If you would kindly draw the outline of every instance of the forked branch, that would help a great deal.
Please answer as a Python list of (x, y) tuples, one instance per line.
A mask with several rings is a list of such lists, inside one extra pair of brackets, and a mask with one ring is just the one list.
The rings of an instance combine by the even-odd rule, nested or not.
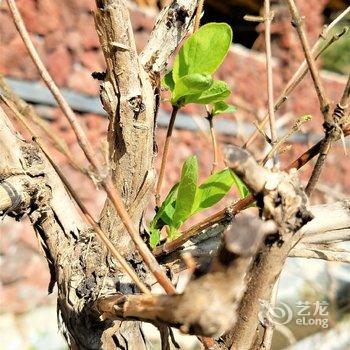
[(235, 310), (245, 289), (245, 274), (264, 236), (273, 230), (274, 226), (271, 222), (263, 224), (257, 219), (251, 221), (249, 226), (241, 227), (238, 220), (225, 231), (222, 245), (210, 266), (207, 273), (190, 281), (182, 294), (171, 296), (159, 295), (117, 295), (100, 299), (95, 304), (98, 311), (103, 319), (133, 319), (151, 322), (162, 322), (170, 326), (179, 328), (182, 332), (186, 333), (212, 337), (220, 335), (231, 327), (236, 319)]

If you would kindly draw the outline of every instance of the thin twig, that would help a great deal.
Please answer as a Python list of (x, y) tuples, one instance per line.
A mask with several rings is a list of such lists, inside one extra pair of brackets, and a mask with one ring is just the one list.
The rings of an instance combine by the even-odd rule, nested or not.
[(303, 123), (309, 120), (309, 118), (303, 117), (297, 119), (297, 120), (289, 131), (277, 141), (276, 142), (271, 149), (264, 158), (261, 164), (265, 165), (268, 160), (269, 159), (276, 153), (279, 147), (284, 143), (285, 143), (288, 138), (293, 134), (299, 130)]
[(18, 111), (14, 105), (10, 102), (8, 105), (16, 119), (20, 122), (29, 133), (42, 151), (45, 155), (53, 167), (67, 189), (80, 209), (88, 223), (92, 226), (97, 235), (117, 260), (125, 271), (143, 293), (150, 294), (150, 291), (147, 287), (139, 278), (136, 273), (128, 264), (122, 255), (118, 251), (113, 244), (102, 230), (92, 215), (80, 199), (78, 195), (68, 180), (64, 175), (59, 168), (55, 163), (47, 147), (41, 139), (37, 136), (35, 132), (29, 125), (22, 114)]
[(326, 137), (322, 141), (319, 154), (311, 175), (308, 182), (306, 187), (305, 188), (305, 193), (310, 197), (319, 179), (323, 166), (325, 163), (328, 154), (331, 147), (331, 142), (330, 138)]
[(249, 206), (254, 201), (254, 197), (250, 195), (230, 206), (225, 208), (196, 224), (192, 226), (187, 230), (182, 232), (180, 236), (177, 238), (160, 246), (155, 247), (153, 251), (155, 256), (159, 256), (170, 253), (178, 248), (186, 242), (191, 238), (195, 236), (199, 233), (208, 228), (218, 223), (222, 222), (226, 220), (228, 221), (238, 213)]
[[(294, 0), (287, 0), (288, 5), (292, 18), (292, 25), (296, 28), (303, 50), (315, 88), (319, 101), (321, 111), (324, 117), (324, 125), (331, 122), (330, 109), (330, 104), (324, 90), (314, 58), (313, 59), (309, 44), (304, 27), (304, 20), (301, 16)], [(331, 146), (331, 138), (328, 134), (325, 126), (325, 138), (321, 146), (321, 150), (311, 176), (305, 190), (306, 193), (309, 197), (315, 187), (321, 173), (324, 164)]]
[[(350, 7), (349, 7), (341, 13), (328, 27), (324, 29), (320, 36), (320, 37), (313, 47), (311, 51), (315, 60), (328, 48), (335, 42), (338, 40), (347, 32), (348, 28), (346, 27), (339, 33), (333, 35), (327, 43), (322, 47), (323, 43), (327, 40), (327, 36), (330, 32), (333, 27), (350, 12)], [(308, 71), (308, 67), (306, 61), (304, 60), (299, 67), (292, 77), (288, 82), (285, 88), (280, 95), (275, 103), (274, 108), (276, 112), (288, 98), (290, 94), (299, 84), (303, 79)], [(248, 140), (247, 140), (243, 146), (245, 148), (249, 147), (254, 141), (259, 134), (259, 130), (255, 130)], [(269, 119), (268, 114), (266, 114), (260, 124), (260, 128), (263, 128)]]
[(194, 32), (195, 32), (199, 29), (200, 25), (200, 22), (203, 9), (204, 1), (205, 0), (199, 0), (198, 3), (196, 11), (195, 20), (193, 31)]
[(264, 139), (268, 144), (272, 145), (272, 143), (271, 138), (267, 135), (263, 129), (262, 130), (261, 124), (254, 122), (252, 123), (255, 125), (256, 129), (257, 132), (261, 134)]
[(211, 174), (212, 174), (216, 171), (218, 166), (219, 152), (216, 135), (213, 123), (213, 115), (209, 112), (207, 112), (207, 119), (209, 123), (211, 139), (213, 148), (213, 158)]
[(79, 144), (91, 165), (107, 195), (117, 212), (145, 263), (158, 282), (166, 292), (171, 294), (176, 292), (174, 287), (143, 240), (140, 236), (138, 231), (135, 227), (127, 211), (120, 195), (115, 188), (110, 175), (106, 177), (103, 174), (101, 162), (96, 156), (92, 147), (88, 140), (86, 135), (79, 123), (77, 118), (49, 74), (36, 51), (34, 46), (26, 29), (22, 18), (14, 1), (15, 0), (7, 0), (11, 12), (17, 29), (20, 34), (33, 61), (37, 67), (42, 78), (54, 96), (58, 104), (71, 125), (76, 135)]
[(322, 84), (318, 70), (316, 66), (306, 34), (304, 26), (304, 18), (300, 14), (294, 0), (287, 0), (288, 5), (292, 18), (292, 25), (296, 28), (303, 50), (305, 57), (315, 88), (319, 101), (321, 111), (324, 116), (325, 121), (328, 121), (329, 115), (330, 105)]
[(160, 171), (156, 187), (156, 196), (155, 194), (157, 208), (158, 207), (160, 206), (160, 195), (162, 187), (163, 179), (164, 179), (165, 171), (168, 155), (170, 143), (173, 131), (177, 113), (178, 111), (178, 107), (176, 106), (172, 106), (172, 111), (171, 116), (168, 127), (167, 132), (165, 143), (164, 145), (162, 157)]
[(272, 59), (271, 40), (271, 23), (273, 15), (270, 10), (270, 0), (264, 0), (264, 5), (265, 27), (265, 36), (266, 58), (267, 81), (268, 103), (268, 112), (269, 116), (272, 147), (276, 143), (277, 139), (277, 133), (275, 117), (274, 110), (273, 83)]

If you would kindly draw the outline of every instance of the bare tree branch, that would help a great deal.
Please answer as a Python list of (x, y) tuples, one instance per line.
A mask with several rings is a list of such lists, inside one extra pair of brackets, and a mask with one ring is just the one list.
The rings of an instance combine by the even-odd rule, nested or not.
[(227, 336), (225, 341), (226, 345), (232, 349), (249, 349), (257, 338), (259, 300), (270, 300), (272, 288), (279, 276), (290, 251), (300, 236), (299, 229), (312, 219), (312, 214), (307, 208), (307, 197), (303, 191), (294, 171), (289, 173), (271, 172), (257, 164), (253, 157), (246, 151), (237, 147), (231, 146), (226, 152), (228, 163), (230, 167), (244, 182), (254, 194), (259, 194), (257, 203), (260, 208), (265, 219), (273, 219), (278, 229), (272, 234), (265, 238), (263, 246), (254, 261), (247, 277), (248, 282), (246, 291), (243, 297), (238, 310), (238, 320)]
[(275, 117), (274, 109), (273, 80), (272, 62), (271, 43), (271, 22), (273, 18), (273, 14), (270, 10), (270, 0), (264, 0), (264, 12), (265, 34), (266, 61), (267, 79), (268, 106), (268, 112), (270, 124), (271, 138), (272, 145), (273, 147), (277, 140), (277, 133)]
[[(101, 86), (101, 99), (104, 107), (110, 118), (108, 137), (113, 175), (113, 182), (109, 176), (101, 182), (112, 204), (122, 223), (126, 228), (132, 240), (149, 269), (167, 293), (175, 293), (175, 289), (141, 237), (138, 230), (144, 209), (148, 200), (147, 196), (141, 199), (136, 196), (143, 191), (145, 186), (145, 192), (150, 193), (153, 181), (153, 133), (155, 113), (155, 99), (150, 82), (138, 61), (134, 39), (127, 7), (124, 1), (103, 1), (96, 1), (98, 9), (95, 14), (95, 24), (105, 58), (107, 67), (106, 77)], [(110, 213), (107, 214), (107, 222), (102, 221), (102, 228), (108, 232), (116, 231), (111, 226), (116, 224), (109, 221)], [(137, 210), (133, 207), (131, 217), (128, 213), (126, 207), (136, 204)], [(115, 188), (124, 189), (123, 200)], [(106, 204), (104, 211), (110, 211), (110, 203)], [(118, 227), (119, 234), (125, 234)], [(144, 149), (143, 153), (140, 148), (140, 144)]]
[(189, 31), (195, 12), (197, 6), (198, 0), (173, 0), (171, 4), (163, 9), (159, 15), (154, 29), (151, 33), (148, 43), (140, 55), (140, 61), (147, 72), (151, 73), (151, 75), (157, 77), (165, 68), (171, 55), (185, 36)]
[(333, 141), (343, 137), (343, 129), (344, 125), (350, 121), (347, 115), (346, 116), (349, 102), (350, 88), (350, 73), (342, 96), (339, 103), (336, 106), (333, 111), (331, 118), (325, 121), (324, 126), (325, 136), (320, 148), (320, 152), (317, 160), (307, 185), (306, 188), (306, 193), (310, 196), (314, 189), (318, 181), (327, 156), (330, 149)]
[(171, 296), (158, 295), (119, 295), (103, 298), (97, 301), (95, 305), (103, 319), (135, 319), (150, 322), (163, 322), (169, 326), (176, 327), (185, 333), (207, 336), (218, 336), (230, 328), (235, 320), (235, 310), (245, 288), (244, 276), (247, 269), (264, 236), (271, 231), (271, 223), (261, 224), (260, 219), (250, 220), (250, 227), (239, 227), (239, 221), (226, 230), (223, 243), (206, 274), (196, 278), (188, 283), (183, 293)]
[(292, 17), (292, 25), (296, 28), (304, 53), (305, 57), (315, 88), (319, 100), (321, 112), (324, 116), (324, 121), (329, 121), (330, 104), (324, 90), (319, 74), (318, 70), (316, 66), (306, 34), (304, 26), (304, 20), (301, 16), (297, 7), (294, 0), (286, 0)]

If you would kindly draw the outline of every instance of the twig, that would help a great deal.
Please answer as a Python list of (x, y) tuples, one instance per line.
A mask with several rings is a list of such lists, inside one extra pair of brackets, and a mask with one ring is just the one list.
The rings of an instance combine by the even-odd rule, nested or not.
[(350, 91), (350, 74), (349, 74), (346, 86), (345, 85), (344, 91), (339, 104), (340, 104), (341, 108), (346, 109), (350, 106), (348, 106), (349, 101)]
[[(324, 139), (321, 140), (306, 151), (294, 161), (285, 169), (289, 170), (293, 168), (299, 169), (307, 163), (318, 154), (319, 154)], [(350, 125), (343, 129), (343, 133), (345, 137), (350, 135)]]
[(323, 166), (324, 165), (329, 151), (334, 140), (335, 139), (339, 138), (339, 132), (341, 138), (343, 133), (342, 128), (343, 120), (347, 110), (348, 106), (348, 102), (350, 91), (350, 73), (348, 79), (348, 80), (341, 98), (332, 115), (332, 119), (324, 123), (325, 137), (321, 144), (320, 151), (319, 155), (305, 190), (306, 194), (309, 196), (311, 195), (319, 179)]
[(169, 329), (171, 328), (167, 326), (160, 323), (158, 324), (156, 324), (158, 329), (160, 333), (161, 345), (161, 350), (170, 350), (169, 333)]
[(177, 113), (178, 111), (178, 107), (176, 106), (172, 106), (172, 110), (171, 117), (170, 119), (163, 151), (161, 163), (160, 171), (156, 187), (156, 196), (155, 194), (157, 208), (158, 207), (160, 206), (160, 195), (163, 181), (165, 173), (165, 171), (168, 155), (170, 143), (173, 131)]
[(203, 8), (204, 2), (204, 0), (199, 0), (197, 6), (195, 19), (193, 32), (195, 32), (199, 29), (200, 25), (200, 22)]
[(333, 261), (337, 262), (350, 263), (350, 252), (348, 251), (339, 252), (333, 251), (326, 249), (312, 248), (314, 247), (305, 248), (301, 248), (297, 247), (292, 249), (289, 254), (290, 257), (309, 258), (326, 260), (327, 261)]
[[(266, 234), (271, 233), (271, 225), (262, 225), (260, 219), (250, 220), (250, 227), (236, 230), (236, 227), (230, 227), (225, 231), (221, 245), (208, 267), (208, 272), (191, 280), (187, 285), (183, 293), (171, 296), (165, 295), (124, 295), (118, 294), (105, 297), (95, 302), (95, 306), (103, 319), (137, 319), (149, 322), (157, 321), (169, 326), (179, 328), (183, 332), (208, 337), (214, 337), (219, 336), (233, 325), (236, 317), (236, 309), (244, 293), (246, 282), (245, 278), (252, 261)], [(212, 340), (206, 338), (206, 344), (210, 346), (215, 345)]]
[(120, 254), (106, 235), (101, 229), (99, 225), (95, 220), (92, 215), (80, 199), (78, 195), (68, 180), (61, 171), (55, 163), (48, 150), (46, 146), (36, 134), (34, 130), (30, 127), (25, 118), (13, 105), (9, 104), (8, 106), (11, 110), (16, 119), (20, 122), (29, 133), (47, 158), (71, 195), (83, 214), (85, 218), (93, 228), (96, 233), (101, 240), (110, 251), (120, 264), (124, 270), (130, 277), (138, 287), (142, 293), (150, 294), (150, 290), (146, 286), (139, 278), (136, 273), (128, 264), (122, 255)]
[(320, 148), (319, 154), (315, 165), (306, 187), (305, 188), (305, 193), (310, 197), (319, 179), (322, 169), (323, 166), (326, 160), (328, 154), (331, 147), (331, 140), (327, 137), (325, 137), (322, 141)]
[(261, 124), (254, 122), (252, 123), (255, 125), (256, 129), (257, 132), (260, 133), (265, 140), (268, 144), (272, 145), (272, 143), (271, 139), (265, 132), (262, 128), (262, 124)]
[(301, 42), (304, 53), (312, 79), (314, 83), (315, 89), (319, 100), (321, 112), (323, 113), (325, 121), (328, 121), (329, 117), (329, 113), (330, 105), (328, 99), (326, 95), (320, 78), (318, 70), (315, 63), (305, 31), (304, 24), (304, 18), (300, 14), (294, 0), (287, 0), (287, 1), (292, 18), (292, 25), (296, 28), (299, 38)]
[[(299, 37), (314, 85), (319, 101), (321, 111), (324, 117), (325, 124), (330, 123), (331, 121), (329, 112), (330, 106), (328, 99), (326, 95), (314, 60), (311, 53), (309, 43), (304, 29), (303, 20), (295, 3), (294, 0), (287, 0), (287, 1), (292, 18), (292, 24), (296, 29)], [(307, 186), (305, 190), (306, 194), (310, 196), (318, 180), (324, 163), (328, 154), (331, 144), (330, 138), (327, 134), (326, 125), (325, 130), (326, 136), (321, 146), (320, 153)]]
[(213, 160), (211, 174), (213, 174), (216, 170), (218, 166), (219, 152), (219, 148), (218, 148), (216, 136), (214, 127), (213, 122), (213, 116), (208, 110), (207, 115), (207, 119), (209, 123), (211, 139), (213, 148)]
[(34, 46), (24, 25), (23, 20), (18, 10), (14, 0), (7, 0), (11, 12), (13, 16), (16, 27), (20, 34), (34, 62), (37, 67), (42, 78), (54, 96), (58, 104), (61, 108), (71, 125), (76, 135), (79, 144), (101, 182), (102, 186), (106, 192), (108, 197), (115, 208), (121, 220), (128, 232), (145, 263), (157, 280), (167, 293), (176, 293), (175, 289), (171, 282), (164, 272), (147, 246), (140, 236), (138, 231), (135, 227), (127, 211), (120, 195), (115, 188), (112, 180), (110, 176), (105, 177), (103, 174), (101, 163), (96, 156), (92, 147), (88, 140), (86, 135), (80, 125), (77, 118), (49, 74), (36, 51)]
[[(164, 7), (157, 18), (156, 22), (157, 24), (150, 34), (148, 42), (139, 56), (139, 60), (147, 72), (150, 72), (152, 76), (158, 76), (166, 68), (169, 58), (189, 31), (193, 22), (192, 20), (195, 15), (196, 8), (198, 7), (198, 0), (174, 0), (170, 2), (169, 6)], [(180, 18), (176, 13), (186, 16), (181, 16), (183, 23), (179, 24), (180, 22), (176, 19)]]
[(277, 140), (277, 133), (275, 117), (274, 110), (273, 83), (272, 59), (271, 44), (271, 23), (273, 14), (270, 10), (270, 0), (264, 0), (265, 32), (266, 61), (267, 79), (268, 104), (268, 110), (272, 145), (273, 147)]
[(309, 118), (301, 117), (302, 118), (298, 118), (297, 120), (289, 131), (277, 141), (276, 142), (271, 149), (267, 154), (261, 163), (264, 165), (266, 164), (266, 163), (273, 155), (278, 149), (291, 135), (299, 130), (303, 123), (309, 120)]
[[(320, 37), (313, 47), (312, 52), (315, 60), (330, 46), (339, 39), (347, 32), (348, 28), (346, 27), (339, 33), (332, 36), (323, 48), (322, 45), (327, 39), (327, 36), (333, 27), (350, 12), (350, 7), (349, 7), (341, 13), (321, 34)], [(308, 71), (308, 67), (306, 61), (304, 60), (299, 67), (287, 84), (287, 85), (276, 101), (274, 106), (275, 112), (279, 109), (288, 98), (288, 96), (299, 84), (305, 76)], [(259, 130), (255, 130), (254, 132), (246, 142), (243, 146), (245, 148), (249, 147), (254, 141), (259, 134)], [(260, 128), (263, 128), (269, 119), (267, 113), (260, 124)]]
[(182, 232), (181, 236), (175, 239), (160, 246), (155, 247), (153, 251), (155, 256), (159, 256), (167, 254), (177, 249), (191, 238), (197, 235), (204, 230), (216, 224), (226, 221), (228, 221), (238, 213), (250, 205), (254, 200), (254, 198), (251, 194), (236, 203), (223, 209), (207, 218), (189, 228), (188, 230)]

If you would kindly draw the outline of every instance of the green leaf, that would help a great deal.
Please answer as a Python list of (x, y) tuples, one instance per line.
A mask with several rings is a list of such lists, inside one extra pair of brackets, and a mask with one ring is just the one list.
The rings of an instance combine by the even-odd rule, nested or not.
[(167, 233), (169, 240), (172, 240), (177, 238), (182, 235), (181, 234), (179, 230), (175, 227), (171, 226), (167, 226), (166, 229), (167, 229)]
[(172, 70), (170, 70), (163, 78), (161, 81), (161, 85), (166, 87), (169, 88), (170, 91), (173, 91), (175, 86), (175, 85), (172, 74)]
[(185, 162), (182, 168), (181, 178), (179, 184), (178, 191), (173, 219), (174, 226), (178, 228), (192, 213), (192, 209), (196, 194), (198, 179), (198, 164), (196, 156), (190, 156)]
[(210, 207), (219, 202), (230, 190), (233, 184), (235, 184), (235, 175), (228, 168), (213, 174), (206, 179), (198, 188), (196, 196), (195, 204), (193, 208), (193, 213), (198, 212), (205, 209)]
[(226, 82), (219, 80), (214, 80), (212, 84), (209, 89), (203, 91), (203, 92), (191, 95), (185, 97), (185, 103), (212, 104), (221, 101), (230, 95), (230, 90)]
[(196, 93), (200, 93), (209, 88), (213, 83), (213, 78), (208, 74), (202, 74), (197, 73), (193, 74), (190, 74), (180, 78), (176, 83), (173, 91), (172, 98), (172, 104), (175, 105), (177, 104), (179, 100), (188, 95)]
[(250, 194), (249, 190), (242, 180), (232, 171), (233, 177), (234, 177), (234, 181), (238, 191), (241, 198), (244, 198)]
[(160, 230), (156, 228), (150, 228), (150, 238), (149, 242), (152, 249), (155, 248), (160, 241)]
[(159, 225), (158, 221), (159, 221), (160, 218), (165, 224), (171, 225), (172, 223), (172, 217), (175, 210), (173, 205), (176, 199), (177, 191), (179, 184), (177, 183), (172, 187), (167, 196), (161, 205), (157, 213), (150, 223), (150, 229), (155, 228), (162, 228), (163, 225)]
[(232, 39), (232, 29), (227, 23), (209, 23), (203, 26), (186, 40), (175, 59), (173, 67), (173, 78), (175, 83), (182, 77), (186, 75), (195, 73), (210, 74), (214, 73), (224, 59), (229, 49)]
[(223, 101), (219, 101), (215, 103), (214, 104), (212, 110), (212, 115), (215, 116), (219, 114), (228, 113), (232, 113), (236, 111), (236, 107), (227, 103)]

